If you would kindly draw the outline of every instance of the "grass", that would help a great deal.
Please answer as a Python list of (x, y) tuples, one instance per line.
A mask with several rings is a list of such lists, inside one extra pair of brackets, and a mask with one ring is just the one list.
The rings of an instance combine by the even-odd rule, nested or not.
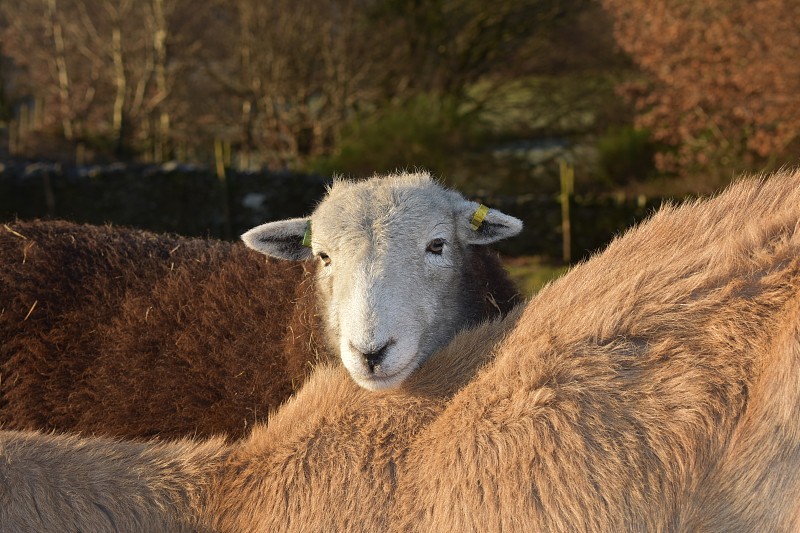
[(529, 298), (541, 289), (548, 282), (560, 276), (568, 270), (569, 266), (548, 264), (539, 257), (533, 256), (524, 256), (513, 258), (504, 258), (503, 263), (510, 276), (517, 284), (524, 295)]

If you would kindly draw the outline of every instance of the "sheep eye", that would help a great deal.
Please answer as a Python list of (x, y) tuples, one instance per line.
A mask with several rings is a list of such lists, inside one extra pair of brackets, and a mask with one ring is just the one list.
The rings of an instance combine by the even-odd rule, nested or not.
[(436, 238), (429, 242), (426, 249), (427, 252), (437, 255), (441, 255), (442, 254), (445, 242), (444, 239)]
[(331, 263), (331, 259), (327, 254), (323, 252), (318, 252), (318, 256), (325, 266), (329, 266)]

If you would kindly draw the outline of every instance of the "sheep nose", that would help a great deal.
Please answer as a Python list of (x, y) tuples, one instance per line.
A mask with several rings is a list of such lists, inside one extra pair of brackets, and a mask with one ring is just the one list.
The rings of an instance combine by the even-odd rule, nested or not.
[(360, 349), (351, 343), (350, 345), (353, 350), (359, 354), (368, 367), (371, 373), (375, 373), (375, 368), (379, 365), (385, 357), (389, 348), (395, 341), (391, 339), (379, 347), (375, 347), (371, 346), (367, 349)]

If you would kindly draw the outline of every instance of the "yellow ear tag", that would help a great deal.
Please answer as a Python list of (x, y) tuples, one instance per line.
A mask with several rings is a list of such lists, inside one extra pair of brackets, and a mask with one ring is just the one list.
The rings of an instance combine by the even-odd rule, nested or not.
[(471, 229), (475, 231), (479, 229), (483, 222), (489, 210), (487, 206), (480, 204), (473, 216), (470, 225)]
[(311, 220), (308, 220), (303, 238), (301, 244), (306, 247), (311, 247), (312, 232), (311, 229)]

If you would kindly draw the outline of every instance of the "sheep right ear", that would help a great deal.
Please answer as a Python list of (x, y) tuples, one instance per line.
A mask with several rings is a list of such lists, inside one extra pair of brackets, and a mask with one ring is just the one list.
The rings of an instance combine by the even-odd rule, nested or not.
[(241, 237), (246, 246), (270, 257), (292, 260), (302, 260), (312, 257), (311, 245), (307, 241), (306, 234), (309, 230), (309, 218), (296, 218), (268, 223), (258, 226), (244, 233)]
[(475, 245), (484, 245), (517, 235), (522, 230), (523, 224), (521, 220), (472, 201), (462, 200), (458, 214), (459, 224), (464, 227), (467, 235), (467, 243)]

